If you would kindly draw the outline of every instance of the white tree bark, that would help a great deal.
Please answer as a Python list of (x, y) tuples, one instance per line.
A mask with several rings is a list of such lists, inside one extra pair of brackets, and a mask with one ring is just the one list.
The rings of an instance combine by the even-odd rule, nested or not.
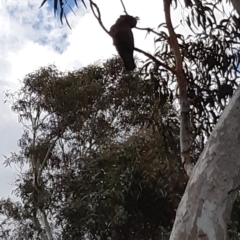
[(35, 225), (36, 229), (39, 233), (41, 237), (41, 240), (48, 240), (47, 236), (46, 235), (42, 230), (41, 225), (38, 218), (36, 217), (38, 216), (34, 216), (32, 220), (33, 220), (33, 222)]
[(53, 237), (51, 229), (49, 223), (47, 219), (46, 212), (45, 214), (44, 210), (39, 210), (39, 215), (41, 216), (40, 220), (41, 218), (42, 227), (43, 225), (46, 232), (47, 238), (49, 240), (53, 240)]
[(193, 170), (184, 194), (178, 208), (170, 240), (193, 240), (197, 239), (206, 240), (225, 240), (227, 237), (227, 223), (229, 220), (233, 204), (239, 189), (240, 183), (240, 86), (239, 86), (230, 103), (225, 109), (209, 139), (196, 165)]

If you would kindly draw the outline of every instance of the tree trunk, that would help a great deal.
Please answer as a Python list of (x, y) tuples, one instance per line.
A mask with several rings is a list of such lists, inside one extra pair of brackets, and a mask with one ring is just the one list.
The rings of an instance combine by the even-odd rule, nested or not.
[(229, 104), (225, 109), (209, 139), (197, 163), (194, 168), (183, 196), (178, 208), (170, 240), (195, 240), (193, 239), (224, 240), (227, 238), (227, 224), (230, 218), (232, 207), (239, 190), (240, 182), (240, 86), (236, 92)]
[(232, 2), (234, 8), (235, 8), (239, 15), (240, 15), (240, 1), (238, 0), (234, 0), (230, 1)]

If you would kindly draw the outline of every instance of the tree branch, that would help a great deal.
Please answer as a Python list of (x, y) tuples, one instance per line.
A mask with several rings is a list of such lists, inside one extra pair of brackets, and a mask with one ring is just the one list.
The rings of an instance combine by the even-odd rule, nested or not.
[(39, 212), (41, 216), (41, 218), (40, 218), (42, 222), (42, 223), (44, 226), (44, 228), (46, 232), (46, 234), (48, 238), (48, 240), (53, 240), (53, 236), (50, 225), (49, 224), (49, 220), (48, 222), (47, 216), (44, 210), (42, 209), (40, 209)]
[(33, 211), (33, 215), (32, 220), (36, 229), (39, 233), (39, 236), (40, 234), (42, 240), (48, 240), (47, 236), (43, 230), (42, 232), (42, 228), (41, 225), (37, 216), (37, 211), (35, 208)]
[(141, 30), (147, 31), (148, 32), (147, 35), (150, 31), (151, 32), (159, 36), (161, 36), (159, 33), (150, 28), (144, 28), (136, 27), (136, 29)]
[(53, 148), (59, 138), (58, 136), (55, 140), (54, 139), (51, 145), (50, 145), (45, 156), (43, 161), (42, 162), (41, 166), (38, 172), (37, 179), (37, 183), (39, 187), (40, 183), (40, 178), (45, 165), (50, 153), (50, 152)]
[(125, 14), (128, 15), (129, 15), (126, 10), (126, 8), (123, 2), (123, 0), (120, 0)]
[[(98, 21), (100, 25), (106, 33), (110, 36), (110, 32), (106, 29), (102, 22), (101, 15), (99, 8), (96, 3), (95, 4), (92, 0), (88, 0), (90, 1), (90, 6), (95, 17)], [(169, 71), (172, 71), (170, 72), (175, 73), (175, 69), (174, 69), (170, 67), (166, 64), (160, 61), (150, 54), (140, 49), (136, 48), (134, 48), (134, 50), (140, 53), (141, 53), (149, 58), (153, 61), (158, 65), (163, 67)], [(125, 9), (125, 7), (123, 1), (122, 3)], [(155, 32), (156, 34), (158, 33), (156, 32)], [(95, 11), (96, 9), (96, 13)]]
[(180, 137), (181, 155), (182, 163), (186, 172), (188, 176), (190, 176), (193, 168), (190, 157), (191, 138), (190, 123), (190, 119), (189, 114), (190, 108), (188, 99), (187, 88), (187, 83), (182, 65), (182, 59), (178, 42), (177, 37), (175, 33), (172, 25), (170, 11), (170, 7), (171, 1), (167, 0), (164, 0), (164, 5), (165, 17), (167, 26), (169, 33), (171, 46), (175, 57), (176, 67), (176, 73), (177, 81), (179, 89), (179, 96), (181, 116), (180, 117)]
[(136, 48), (134, 48), (134, 50), (140, 53), (141, 53), (149, 58), (153, 61), (158, 65), (163, 67), (169, 71), (170, 71), (174, 74), (176, 73), (175, 69), (170, 67), (166, 64), (162, 62), (157, 59), (152, 55), (140, 49)]
[(102, 22), (101, 15), (99, 8), (96, 3), (95, 3), (91, 0), (89, 0), (91, 9), (95, 17), (98, 21), (100, 25), (107, 34), (110, 35), (109, 31), (106, 29)]

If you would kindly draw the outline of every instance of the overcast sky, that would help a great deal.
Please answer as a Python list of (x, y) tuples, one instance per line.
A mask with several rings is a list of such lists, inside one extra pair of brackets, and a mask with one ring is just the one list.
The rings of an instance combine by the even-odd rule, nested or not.
[[(59, 18), (54, 18), (53, 9), (47, 3), (39, 10), (42, 0), (0, 0), (0, 107), (1, 111), (0, 120), (0, 198), (10, 196), (13, 188), (14, 175), (20, 171), (15, 167), (9, 168), (4, 168), (3, 164), (4, 156), (10, 156), (10, 152), (18, 152), (17, 141), (21, 136), (22, 127), (18, 122), (17, 116), (11, 112), (10, 105), (3, 103), (4, 95), (4, 91), (9, 90), (13, 91), (19, 89), (21, 81), (25, 75), (49, 64), (55, 64), (61, 71), (76, 69), (99, 60), (106, 59), (117, 53), (111, 39), (101, 28), (91, 12), (85, 9), (81, 3), (78, 8), (73, 7), (76, 15), (68, 11), (68, 20), (73, 30), (69, 29), (66, 24), (61, 25)], [(161, 0), (125, 0), (126, 7), (129, 14), (140, 17), (140, 21), (137, 26), (155, 28), (164, 21), (164, 14)], [(96, 2), (100, 8), (103, 22), (108, 30), (123, 11), (119, 0), (97, 0)], [(147, 52), (154, 53), (154, 47), (153, 36), (146, 37), (146, 32), (134, 30), (135, 42), (136, 47), (141, 48)], [(174, 13), (175, 25), (179, 23), (182, 12)]]

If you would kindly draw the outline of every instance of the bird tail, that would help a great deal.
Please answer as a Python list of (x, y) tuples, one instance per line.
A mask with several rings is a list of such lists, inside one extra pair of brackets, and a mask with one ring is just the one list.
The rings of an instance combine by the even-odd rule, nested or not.
[(131, 71), (135, 69), (136, 67), (133, 56), (134, 55), (125, 53), (124, 56), (121, 56), (124, 63), (125, 69), (129, 71)]

